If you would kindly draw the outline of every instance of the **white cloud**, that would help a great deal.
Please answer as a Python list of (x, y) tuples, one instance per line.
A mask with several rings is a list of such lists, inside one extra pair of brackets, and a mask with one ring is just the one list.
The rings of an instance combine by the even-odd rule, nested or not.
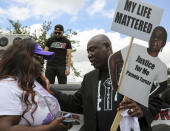
[(0, 8), (0, 16), (1, 22), (0, 20), (0, 26), (3, 27), (1, 25), (3, 25), (4, 21), (5, 12), (4, 9)]
[[(0, 8), (0, 12), (1, 16), (3, 13), (3, 17), (8, 18), (15, 20), (22, 20), (22, 21), (32, 17), (34, 17), (38, 19), (51, 19), (51, 20), (59, 18), (64, 14), (67, 14), (73, 16), (71, 20), (69, 21), (74, 22), (78, 19), (76, 15), (77, 15), (79, 11), (85, 7), (85, 4), (90, 0), (12, 0), (8, 2), (6, 2), (8, 7), (9, 8)], [(113, 12), (113, 10), (104, 10), (104, 8), (106, 5), (106, 1), (104, 0), (95, 0), (93, 4), (87, 9), (87, 11), (89, 15), (93, 15), (97, 13), (99, 13), (103, 16), (105, 16), (109, 18), (112, 18)]]
[(38, 36), (43, 32), (41, 30), (43, 25), (41, 24), (34, 24), (30, 26), (28, 30), (29, 30), (30, 34), (32, 34), (36, 33), (37, 37)]
[(4, 9), (0, 8), (0, 15), (6, 14), (5, 13)]
[(87, 1), (90, 1), (88, 0), (12, 0), (6, 2), (8, 8), (0, 8), (0, 16), (1, 18), (3, 14), (4, 19), (9, 18), (15, 20), (25, 20), (29, 18), (34, 17), (40, 19), (45, 19), (50, 18), (51, 20), (54, 19), (58, 18), (63, 14), (65, 13), (69, 15), (77, 15), (77, 14), (84, 6)]
[(28, 1), (29, 0), (11, 0), (18, 3), (24, 3)]
[(9, 16), (10, 19), (17, 20), (24, 20), (30, 17), (30, 10), (27, 8), (22, 8), (14, 6), (7, 9), (9, 10), (5, 13)]
[(161, 59), (161, 60), (165, 62), (169, 69), (170, 67), (170, 58), (169, 60), (170, 52), (170, 42), (167, 42), (165, 46), (165, 48), (164, 46), (162, 53), (161, 51), (159, 55)]
[(86, 10), (89, 15), (92, 16), (98, 13), (102, 15), (103, 16), (105, 16), (109, 18), (113, 18), (114, 10), (113, 9), (109, 10), (105, 10), (104, 8), (106, 5), (106, 0), (96, 0), (92, 3), (93, 4), (86, 9), (88, 10)]
[(68, 83), (78, 83), (82, 82), (84, 74), (85, 74), (90, 71), (94, 69), (91, 65), (89, 61), (84, 61), (80, 62), (74, 62), (74, 66), (77, 70), (78, 71), (81, 73), (81, 77), (75, 77), (73, 72), (71, 69), (70, 74), (68, 77)]
[(21, 4), (29, 8), (29, 10), (33, 13), (31, 14), (37, 17), (43, 16), (47, 17), (52, 16), (57, 18), (58, 17), (62, 15), (60, 14), (66, 13), (70, 15), (74, 15), (78, 13), (79, 10), (81, 10), (87, 0), (68, 0), (70, 1), (66, 0), (23, 0), (25, 1), (21, 0), (12, 0), (19, 4)]
[(92, 16), (93, 15), (96, 13), (101, 13), (103, 10), (106, 4), (105, 0), (95, 0), (93, 4), (89, 7), (87, 9), (88, 14)]
[(113, 18), (114, 12), (114, 10), (112, 9), (110, 10), (104, 10), (102, 13), (102, 15), (108, 17), (109, 18)]
[(22, 8), (15, 6), (10, 6), (10, 7), (6, 9), (0, 8), (0, 17), (2, 18), (1, 21), (7, 19), (8, 18), (14, 20), (24, 20), (30, 17), (30, 13), (31, 14), (29, 9), (28, 8), (20, 7)]

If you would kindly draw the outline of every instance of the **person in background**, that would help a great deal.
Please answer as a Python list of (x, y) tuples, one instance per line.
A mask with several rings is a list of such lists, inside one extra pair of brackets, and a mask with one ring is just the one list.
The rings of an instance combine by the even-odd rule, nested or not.
[(52, 52), (44, 51), (39, 44), (35, 43), (32, 39), (24, 39), (9, 46), (3, 53), (0, 60), (0, 119), (0, 131), (66, 131), (71, 127), (68, 125), (64, 125), (63, 122), (64, 118), (60, 117), (60, 105), (58, 104), (58, 100), (51, 95), (49, 90), (45, 82), (42, 77), (42, 62), (43, 58), (47, 59), (53, 56), (55, 54)]
[(161, 97), (163, 100), (161, 108), (161, 112), (160, 110), (159, 114), (157, 114), (153, 122), (152, 123), (152, 131), (170, 131), (170, 88), (167, 88), (162, 94), (161, 92)]
[(116, 92), (111, 84), (111, 80), (109, 75), (108, 62), (109, 57), (112, 53), (112, 49), (111, 42), (107, 36), (102, 34), (100, 34), (93, 37), (88, 41), (87, 48), (88, 57), (91, 64), (95, 69), (86, 74), (85, 75), (82, 83), (81, 88), (72, 95), (68, 95), (60, 92), (54, 88), (50, 88), (56, 98), (58, 99), (62, 110), (70, 112), (79, 113), (84, 113), (84, 125), (79, 131), (110, 131), (111, 126), (116, 114), (118, 109), (134, 108), (133, 112), (127, 112), (133, 117), (135, 116), (139, 118), (139, 123), (142, 131), (147, 131), (151, 130), (150, 123), (153, 118), (160, 109), (161, 103), (161, 99), (159, 98), (150, 99), (149, 104), (149, 108), (145, 108), (145, 107), (129, 99), (130, 100), (121, 103), (123, 96), (118, 93), (117, 100), (114, 99)]
[[(148, 48), (141, 46), (137, 44), (133, 44), (132, 47), (131, 52), (129, 56), (128, 61), (130, 61), (129, 69), (132, 73), (132, 71), (136, 73), (140, 72), (135, 70), (136, 63), (143, 68), (144, 66), (149, 73), (149, 78), (148, 76), (146, 80), (152, 83), (144, 86), (149, 88), (153, 86), (155, 80), (156, 81), (158, 82), (160, 87), (155, 91), (154, 90), (151, 96), (151, 97), (156, 96), (162, 92), (166, 89), (168, 84), (167, 81), (168, 76), (167, 75), (167, 67), (165, 63), (161, 61), (161, 60), (158, 56), (158, 55), (162, 50), (166, 44), (167, 37), (167, 33), (165, 29), (161, 26), (158, 26), (153, 29), (149, 42), (149, 46)], [(121, 50), (115, 53), (111, 56), (110, 55), (109, 63), (110, 71), (113, 87), (115, 87), (117, 90), (118, 85), (118, 81), (117, 83), (118, 78), (116, 78), (116, 75), (114, 75), (116, 72), (116, 64), (122, 63), (125, 61), (128, 50), (128, 47), (126, 47)], [(145, 74), (145, 78), (148, 75), (148, 74)], [(132, 88), (134, 87), (131, 87), (132, 91), (133, 90)]]
[(64, 27), (61, 25), (59, 24), (55, 26), (54, 31), (54, 36), (48, 39), (46, 44), (45, 49), (46, 51), (50, 50), (49, 51), (55, 52), (55, 56), (51, 59), (47, 61), (46, 70), (45, 74), (48, 79), (49, 79), (50, 83), (50, 84), (54, 84), (55, 80), (56, 75), (57, 76), (59, 85), (60, 84), (66, 84), (67, 82), (67, 77), (70, 73), (71, 59), (71, 50), (72, 48), (71, 43), (67, 38), (63, 36), (64, 32)]
[[(145, 89), (152, 88), (154, 87), (154, 81), (158, 82), (159, 86), (159, 88), (153, 91), (149, 97), (151, 98), (152, 97), (157, 96), (166, 89), (168, 84), (167, 81), (167, 69), (166, 64), (162, 62), (158, 56), (158, 55), (162, 50), (166, 44), (167, 37), (167, 33), (164, 27), (160, 26), (158, 26), (153, 29), (149, 42), (149, 44), (148, 48), (135, 44), (132, 45), (131, 52), (128, 59), (128, 63), (130, 61), (128, 64), (128, 71), (134, 73), (134, 74), (138, 74), (140, 71), (138, 70), (137, 72), (136, 67), (137, 63), (141, 68), (142, 70), (143, 66), (149, 72), (149, 76), (147, 78), (146, 76), (147, 80), (148, 81), (152, 83), (149, 85), (143, 84), (145, 87)], [(128, 50), (128, 47), (126, 47), (121, 50), (117, 52), (110, 56), (109, 62), (110, 72), (113, 86), (116, 90), (118, 86), (118, 79), (115, 74), (117, 70), (116, 65), (124, 62), (125, 61)], [(129, 93), (129, 95), (134, 88), (135, 87), (137, 88), (138, 83), (137, 85), (133, 84), (135, 86), (130, 85), (128, 90), (125, 91)], [(142, 72), (143, 78), (147, 75), (143, 73), (145, 72)], [(140, 87), (136, 93), (139, 94), (140, 92)], [(130, 110), (135, 110), (135, 108), (130, 108)], [(130, 80), (134, 78), (129, 78), (126, 78)], [(127, 87), (125, 86), (124, 86), (125, 88)]]

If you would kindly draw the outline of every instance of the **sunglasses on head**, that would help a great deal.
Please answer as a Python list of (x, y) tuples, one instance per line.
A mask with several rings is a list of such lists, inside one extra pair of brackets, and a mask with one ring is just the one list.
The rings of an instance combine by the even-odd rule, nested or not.
[(54, 32), (54, 34), (59, 34), (60, 36), (62, 32)]

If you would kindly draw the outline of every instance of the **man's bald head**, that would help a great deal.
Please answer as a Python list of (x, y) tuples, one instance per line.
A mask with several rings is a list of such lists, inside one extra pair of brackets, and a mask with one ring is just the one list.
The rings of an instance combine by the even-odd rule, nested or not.
[(111, 41), (110, 40), (107, 36), (103, 34), (98, 34), (100, 35), (96, 35), (91, 38), (88, 42), (88, 44), (95, 42), (96, 43), (100, 44), (104, 44), (109, 47), (110, 47), (111, 51), (112, 51)]

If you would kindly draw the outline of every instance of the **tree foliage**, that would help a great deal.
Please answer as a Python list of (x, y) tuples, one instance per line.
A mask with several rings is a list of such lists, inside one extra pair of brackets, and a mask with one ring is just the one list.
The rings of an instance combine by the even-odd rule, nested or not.
[[(6, 29), (8, 29), (10, 34), (26, 34), (33, 38), (35, 40), (40, 44), (42, 48), (44, 48), (48, 38), (47, 37), (47, 33), (51, 28), (51, 23), (52, 25), (51, 21), (46, 22), (48, 21), (43, 22), (42, 28), (40, 30), (40, 34), (37, 35), (37, 31), (35, 29), (35, 31), (32, 35), (29, 30), (30, 28), (26, 26), (22, 26), (19, 21), (16, 21), (16, 22), (10, 19), (8, 19), (8, 20), (11, 25), (11, 26)], [(72, 45), (72, 53), (76, 52), (76, 45), (78, 45), (79, 41), (73, 40), (72, 37), (73, 35), (77, 35), (77, 32), (70, 30), (72, 29), (67, 29), (65, 34), (65, 38), (66, 37), (71, 41)], [(74, 66), (74, 64), (72, 60), (71, 67), (73, 71), (75, 76), (77, 77), (81, 77), (81, 75), (79, 71), (77, 71), (77, 70)], [(50, 36), (54, 35), (53, 34), (52, 32)]]
[(35, 31), (32, 35), (33, 39), (34, 39), (40, 44), (42, 48), (44, 48), (48, 38), (47, 37), (47, 33), (51, 28), (51, 22), (44, 21), (46, 22), (43, 22), (42, 28), (40, 30), (41, 33), (38, 37), (36, 31), (35, 29)]
[[(10, 34), (28, 34), (29, 36), (30, 32), (28, 31), (28, 27), (26, 26), (22, 26), (19, 22), (19, 21), (14, 22), (13, 20), (9, 19), (8, 18), (9, 23), (13, 26), (11, 28), (11, 26), (6, 29), (8, 29)], [(12, 30), (12, 28), (13, 28), (13, 29)]]
[[(71, 30), (73, 29), (67, 29), (65, 33), (65, 37), (69, 39), (71, 41), (72, 45), (72, 53), (76, 52), (76, 48), (75, 48), (77, 44), (78, 47), (79, 43), (78, 45), (79, 41), (72, 39), (72, 36), (77, 35), (77, 32), (73, 31)], [(80, 71), (76, 71), (78, 70), (74, 67), (74, 64), (72, 60), (71, 62), (71, 67), (75, 75), (75, 76), (80, 77), (81, 77)]]

